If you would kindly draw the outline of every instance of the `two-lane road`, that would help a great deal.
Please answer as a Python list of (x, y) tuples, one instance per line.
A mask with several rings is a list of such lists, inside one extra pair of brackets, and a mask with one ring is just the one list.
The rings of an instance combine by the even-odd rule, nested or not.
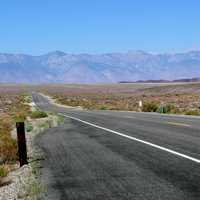
[(36, 104), (42, 109), (59, 113), (66, 117), (65, 124), (59, 127), (49, 130), (42, 134), (37, 139), (38, 145), (44, 150), (46, 158), (42, 164), (43, 168), (42, 173), (44, 181), (48, 189), (48, 195), (47, 199), (107, 199), (140, 199), (155, 200), (159, 199), (180, 200), (200, 199), (200, 118), (184, 117), (144, 113), (105, 111), (90, 111), (71, 109), (56, 106), (50, 103), (48, 99), (34, 92), (33, 97)]

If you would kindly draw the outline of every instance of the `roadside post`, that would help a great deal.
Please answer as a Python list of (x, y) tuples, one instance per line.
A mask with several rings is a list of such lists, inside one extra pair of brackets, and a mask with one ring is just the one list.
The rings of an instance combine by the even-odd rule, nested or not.
[(160, 111), (163, 115), (164, 111), (164, 102), (161, 102), (161, 109)]
[(27, 153), (26, 142), (25, 131), (25, 127), (24, 122), (16, 122), (17, 135), (18, 143), (18, 153), (20, 165), (20, 167), (26, 164), (28, 164), (27, 159)]
[(139, 104), (139, 111), (141, 112), (142, 111), (143, 103), (141, 99), (138, 104)]

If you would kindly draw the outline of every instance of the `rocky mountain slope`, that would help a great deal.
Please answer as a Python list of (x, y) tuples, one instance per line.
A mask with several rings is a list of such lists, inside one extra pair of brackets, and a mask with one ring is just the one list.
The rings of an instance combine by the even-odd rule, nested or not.
[(200, 51), (191, 51), (186, 53), (172, 54), (153, 54), (141, 51), (132, 51), (125, 53), (114, 53), (93, 55), (89, 54), (68, 54), (60, 51), (56, 51), (40, 56), (33, 56), (21, 54), (0, 54), (0, 82), (3, 83), (108, 83), (124, 81), (151, 80), (168, 80), (189, 78), (196, 77), (200, 77)]

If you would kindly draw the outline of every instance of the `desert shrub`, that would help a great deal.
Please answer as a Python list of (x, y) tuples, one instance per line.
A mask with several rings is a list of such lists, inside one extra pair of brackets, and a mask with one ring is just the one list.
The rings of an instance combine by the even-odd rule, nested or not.
[(1, 165), (0, 168), (0, 177), (6, 177), (8, 174), (8, 169), (3, 165)]
[(11, 118), (7, 115), (2, 115), (0, 118), (0, 158), (3, 163), (6, 162), (12, 161), (16, 160), (17, 156), (17, 145), (16, 140), (12, 139), (10, 133), (12, 129), (13, 122)]
[(9, 136), (10, 135), (4, 134), (3, 133), (0, 137), (0, 157), (3, 161), (4, 163), (7, 162), (11, 162), (16, 161), (17, 157), (17, 141)]
[(48, 116), (47, 113), (40, 110), (35, 110), (37, 111), (33, 111), (31, 114), (31, 118), (35, 119), (40, 118), (44, 118)]
[(17, 141), (11, 137), (11, 132), (15, 127), (15, 121), (25, 121), (27, 115), (29, 114), (30, 110), (29, 106), (24, 104), (25, 102), (25, 95), (23, 95), (21, 90), (19, 91), (12, 91), (8, 92), (7, 89), (7, 85), (5, 91), (0, 88), (1, 92), (0, 93), (0, 141), (0, 164), (2, 164), (11, 163), (16, 161), (18, 156), (17, 149)]
[[(10, 134), (10, 132), (12, 128), (12, 124), (10, 120), (8, 119), (10, 118), (5, 118), (9, 120), (7, 122), (4, 118), (4, 120), (0, 122), (0, 138), (1, 136), (1, 135), (6, 134)], [(1, 117), (0, 119), (1, 121)]]
[(14, 118), (16, 122), (24, 122), (26, 119), (26, 113), (22, 111), (21, 112), (17, 112), (14, 114)]
[(31, 132), (33, 129), (33, 127), (31, 123), (26, 123), (26, 127), (25, 125), (26, 129), (26, 132)]
[(156, 112), (161, 113), (167, 113), (166, 108), (165, 106), (160, 106), (157, 110)]
[(157, 110), (158, 113), (170, 113), (176, 108), (172, 105), (168, 104), (169, 105), (160, 106)]
[(200, 116), (200, 110), (191, 110), (189, 111), (188, 111), (184, 114), (189, 115), (193, 115)]
[(107, 110), (107, 107), (106, 106), (102, 106), (101, 105), (100, 110)]
[(156, 112), (158, 109), (158, 105), (156, 103), (150, 102), (152, 103), (145, 103), (143, 106), (142, 111), (145, 112)]
[(24, 99), (26, 103), (30, 103), (34, 100), (32, 100), (32, 96), (26, 95), (25, 95)]

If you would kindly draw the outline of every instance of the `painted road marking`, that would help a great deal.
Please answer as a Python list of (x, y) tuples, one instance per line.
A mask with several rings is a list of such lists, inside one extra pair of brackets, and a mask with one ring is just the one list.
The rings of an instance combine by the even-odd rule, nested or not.
[(165, 122), (168, 124), (178, 126), (190, 127), (191, 125), (183, 123), (171, 122)]
[(196, 158), (186, 155), (170, 149), (154, 144), (150, 142), (133, 137), (110, 129), (102, 127), (86, 121), (82, 120), (78, 118), (67, 115), (65, 115), (61, 113), (58, 113), (61, 115), (68, 118), (78, 121), (91, 126), (105, 131), (113, 133), (117, 135), (119, 135), (126, 138), (139, 142), (153, 147), (167, 152), (175, 155), (192, 161), (198, 163), (200, 163), (200, 160)]

